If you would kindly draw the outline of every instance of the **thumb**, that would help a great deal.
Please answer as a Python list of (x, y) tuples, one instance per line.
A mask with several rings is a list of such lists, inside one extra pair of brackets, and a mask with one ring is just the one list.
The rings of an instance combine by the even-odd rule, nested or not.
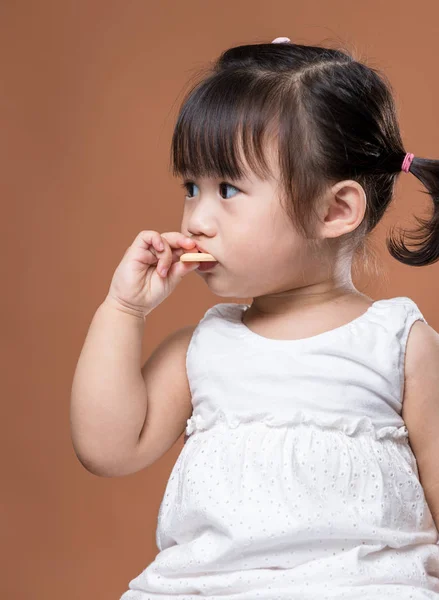
[(183, 279), (188, 273), (197, 269), (200, 263), (198, 262), (185, 262), (179, 261), (174, 263), (171, 268), (169, 272), (168, 276), (172, 281), (173, 283), (177, 283)]

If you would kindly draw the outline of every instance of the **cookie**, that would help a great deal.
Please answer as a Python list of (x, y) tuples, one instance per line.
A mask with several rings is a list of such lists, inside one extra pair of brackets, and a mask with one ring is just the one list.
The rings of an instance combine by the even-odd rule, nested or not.
[(217, 262), (214, 257), (210, 254), (204, 253), (185, 253), (181, 255), (180, 260), (182, 262)]

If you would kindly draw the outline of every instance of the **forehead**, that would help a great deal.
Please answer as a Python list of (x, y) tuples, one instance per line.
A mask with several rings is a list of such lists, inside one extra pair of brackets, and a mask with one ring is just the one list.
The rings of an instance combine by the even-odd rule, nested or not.
[(266, 180), (271, 177), (276, 170), (278, 160), (277, 145), (278, 147), (277, 120), (272, 113), (264, 112), (252, 99), (252, 94), (246, 92), (245, 105), (228, 90), (226, 96), (219, 94), (218, 90), (208, 87), (196, 93), (185, 104), (178, 118), (172, 141), (171, 159), (173, 174), (184, 177), (203, 178), (219, 178), (236, 181), (244, 179), (248, 181)]
[(259, 157), (265, 168), (254, 168), (255, 157), (253, 155), (253, 168), (245, 154), (242, 142), (234, 146), (238, 156), (238, 163), (235, 169), (230, 169), (224, 168), (220, 160), (209, 169), (202, 167), (196, 161), (194, 164), (186, 163), (185, 167), (174, 172), (175, 175), (189, 179), (205, 180), (214, 179), (219, 179), (233, 181), (237, 183), (252, 185), (269, 181), (273, 182), (278, 180), (279, 176), (279, 159), (277, 143), (268, 139), (261, 150), (264, 154)]

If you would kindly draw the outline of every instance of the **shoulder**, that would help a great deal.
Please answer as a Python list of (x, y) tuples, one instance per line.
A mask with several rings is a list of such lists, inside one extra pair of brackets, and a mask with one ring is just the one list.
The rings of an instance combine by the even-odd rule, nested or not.
[(405, 374), (406, 378), (411, 378), (419, 376), (421, 370), (427, 365), (434, 366), (436, 370), (439, 370), (439, 334), (429, 325), (425, 321), (417, 320), (412, 324), (408, 338), (406, 349), (405, 364)]
[(219, 303), (212, 306), (206, 310), (199, 323), (200, 324), (204, 321), (218, 318), (227, 320), (237, 315), (237, 311), (244, 305), (233, 303)]
[(439, 497), (437, 493), (439, 482), (437, 467), (437, 458), (439, 451), (439, 438), (437, 434), (439, 427), (439, 334), (423, 321), (415, 321), (411, 329), (406, 350), (406, 363), (402, 409), (402, 416), (408, 431), (410, 445), (416, 459), (420, 480), (426, 494), (428, 502), (433, 514), (439, 516)]
[(163, 365), (166, 369), (178, 363), (178, 359), (185, 357), (190, 342), (197, 325), (187, 325), (170, 333), (158, 344), (142, 367), (142, 373), (145, 378), (160, 365)]
[(181, 341), (181, 342), (185, 344), (189, 344), (194, 332), (197, 328), (197, 324), (191, 324), (193, 325), (188, 325), (181, 328), (174, 332), (175, 339), (177, 339)]
[(439, 412), (439, 334), (425, 322), (418, 320), (413, 323), (408, 338), (405, 355), (404, 382), (404, 392), (402, 404), (402, 416), (409, 430), (411, 424), (419, 421), (420, 411), (425, 411), (424, 415), (433, 410)]
[(198, 324), (190, 324), (192, 325), (187, 325), (180, 328), (171, 332), (165, 339), (171, 341), (171, 340), (176, 342), (179, 341), (184, 342), (189, 341), (193, 334)]
[(171, 335), (173, 338), (181, 340), (189, 343), (195, 332), (200, 328), (203, 323), (211, 318), (219, 316), (222, 317), (228, 314), (228, 310), (234, 305), (230, 303), (219, 303), (208, 308), (204, 313), (198, 322), (194, 324), (185, 326), (172, 334)]

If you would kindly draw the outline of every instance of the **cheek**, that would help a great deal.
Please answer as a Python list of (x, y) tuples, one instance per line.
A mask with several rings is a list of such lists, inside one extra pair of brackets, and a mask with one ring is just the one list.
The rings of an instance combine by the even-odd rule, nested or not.
[(287, 262), (285, 255), (280, 248), (278, 248), (273, 244), (265, 243), (257, 240), (253, 243), (249, 242), (244, 245), (235, 244), (229, 256), (229, 265), (236, 274), (252, 279), (256, 278), (265, 280), (270, 279), (275, 271), (279, 272), (279, 268)]
[(255, 279), (259, 279), (268, 283), (277, 283), (286, 279), (293, 277), (298, 273), (302, 272), (306, 264), (305, 258), (307, 254), (306, 245), (300, 238), (294, 236), (294, 234), (289, 234), (289, 237), (274, 237), (268, 240), (262, 241), (245, 250), (244, 259), (241, 264), (242, 270)]
[(264, 219), (255, 219), (244, 226), (234, 230), (230, 237), (224, 257), (237, 273), (245, 270), (248, 274), (251, 272), (266, 273), (274, 268), (278, 271), (284, 267), (288, 267), (298, 242), (295, 238), (295, 234), (290, 230), (286, 231), (282, 225), (273, 223), (273, 218), (268, 216)]

